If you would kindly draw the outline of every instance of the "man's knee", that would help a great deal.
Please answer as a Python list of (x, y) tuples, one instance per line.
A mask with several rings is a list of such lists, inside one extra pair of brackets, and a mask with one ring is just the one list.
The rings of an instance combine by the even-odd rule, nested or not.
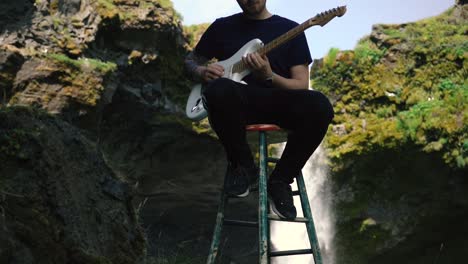
[(320, 93), (320, 99), (321, 103), (320, 104), (322, 107), (321, 112), (324, 118), (324, 122), (325, 120), (327, 124), (330, 124), (332, 121), (334, 117), (334, 110), (332, 105), (329, 100), (324, 94)]
[(203, 96), (205, 97), (207, 101), (217, 101), (221, 100), (222, 97), (228, 96), (233, 88), (233, 81), (226, 78), (219, 78), (209, 82), (206, 86), (203, 92)]
[(307, 110), (306, 111), (308, 116), (313, 118), (328, 126), (331, 122), (334, 117), (334, 112), (333, 107), (328, 99), (325, 95), (320, 92), (316, 91), (312, 91), (312, 93), (309, 93), (305, 98), (306, 101), (304, 106)]

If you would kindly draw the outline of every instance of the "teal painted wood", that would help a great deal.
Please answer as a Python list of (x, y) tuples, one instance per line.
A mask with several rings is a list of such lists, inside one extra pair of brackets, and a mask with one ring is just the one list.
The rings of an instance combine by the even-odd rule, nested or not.
[(228, 198), (225, 194), (224, 188), (224, 184), (221, 192), (221, 196), (220, 203), (218, 207), (218, 211), (216, 221), (216, 223), (214, 231), (211, 245), (208, 258), (207, 260), (207, 264), (214, 264), (219, 251), (219, 244), (222, 232), (222, 228), (224, 220), (224, 212), (225, 206), (228, 202)]
[[(268, 162), (275, 162), (279, 159), (269, 158), (267, 152), (267, 140), (265, 131), (259, 131), (259, 166), (260, 170), (259, 181), (259, 206), (258, 210), (259, 246), (259, 264), (270, 264), (269, 254), (270, 255), (269, 245), (270, 237), (270, 231), (268, 213), (269, 209), (268, 205), (267, 190), (267, 166)], [(302, 173), (300, 173), (296, 178), (302, 207), (305, 218), (310, 220), (300, 222), (305, 222), (314, 259), (314, 264), (323, 264), (318, 241), (309, 202)], [(219, 247), (222, 231), (222, 227), (224, 223), (224, 211), (228, 201), (228, 196), (226, 195), (223, 186), (221, 193), (221, 197), (218, 209), (217, 217), (207, 264), (214, 264), (216, 260), (219, 251)], [(309, 249), (303, 250), (296, 250), (281, 252), (276, 252), (277, 256), (283, 255), (306, 254)], [(271, 256), (275, 256), (274, 251)], [(249, 221), (249, 226), (252, 224)]]
[(269, 264), (269, 224), (268, 220), (267, 187), (267, 152), (266, 131), (259, 131), (259, 165), (260, 169), (259, 182), (259, 211), (258, 215), (259, 231), (259, 264)]
[(306, 227), (308, 234), (309, 239), (313, 254), (314, 262), (316, 264), (323, 264), (319, 246), (313, 219), (309, 202), (306, 189), (305, 184), (302, 173), (302, 171), (296, 178), (297, 183), (300, 194), (300, 198), (303, 211), (305, 218), (311, 220), (306, 223)]

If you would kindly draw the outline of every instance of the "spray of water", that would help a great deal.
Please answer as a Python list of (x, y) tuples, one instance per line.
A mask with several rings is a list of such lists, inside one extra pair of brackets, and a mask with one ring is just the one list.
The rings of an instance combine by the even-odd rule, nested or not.
[[(304, 178), (310, 203), (321, 251), (323, 262), (325, 264), (335, 264), (335, 257), (333, 249), (334, 227), (334, 220), (332, 211), (331, 186), (328, 167), (326, 163), (326, 156), (323, 148), (320, 146), (314, 153), (303, 168)], [(294, 223), (271, 221), (271, 231), (272, 251), (310, 248), (310, 244), (308, 238), (305, 225), (300, 223)], [(273, 264), (303, 264), (314, 263), (312, 255), (296, 255), (297, 256), (274, 257), (271, 262)], [(298, 216), (303, 216), (299, 199), (296, 195), (294, 198), (295, 205), (298, 211)], [(278, 150), (282, 151), (285, 148), (283, 143)], [(292, 185), (294, 190), (295, 184)]]

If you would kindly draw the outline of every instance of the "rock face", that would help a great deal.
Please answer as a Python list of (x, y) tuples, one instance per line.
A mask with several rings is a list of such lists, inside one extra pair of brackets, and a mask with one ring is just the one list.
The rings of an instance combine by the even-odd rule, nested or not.
[[(220, 150), (211, 137), (198, 141), (190, 122), (155, 123), (152, 117), (170, 120), (182, 113), (178, 105), (188, 91), (182, 68), (182, 57), (185, 53), (185, 42), (178, 16), (168, 1), (147, 0), (139, 1), (50, 0), (0, 2), (0, 108), (2, 118), (0, 122), (0, 138), (2, 142), (0, 170), (1, 211), (3, 228), (0, 237), (0, 263), (142, 263), (147, 257), (145, 235), (140, 229), (139, 215), (134, 211), (140, 200), (133, 198), (134, 184), (147, 176), (155, 186), (161, 186), (171, 175), (173, 181), (186, 174), (184, 170), (162, 175), (158, 168), (166, 163), (164, 149), (179, 136), (195, 139), (202, 148), (203, 142)], [(151, 213), (159, 216), (158, 212), (180, 212), (176, 209), (187, 200), (185, 196), (175, 204), (169, 194), (166, 199), (148, 201), (147, 206), (153, 209)], [(27, 112), (12, 110), (19, 105), (34, 109), (40, 108), (62, 120)], [(185, 188), (194, 192), (191, 200), (197, 201), (196, 183), (199, 179), (195, 177)], [(152, 235), (150, 245), (174, 247), (180, 240), (168, 245)], [(147, 144), (143, 152), (140, 144), (132, 144), (135, 139)], [(145, 188), (137, 188), (136, 192), (153, 191), (150, 186)], [(128, 117), (130, 128), (124, 126), (120, 121)], [(160, 253), (160, 248), (151, 247), (150, 252)], [(128, 168), (139, 171), (136, 177)], [(150, 224), (157, 220), (153, 218), (145, 219)], [(152, 168), (146, 165), (157, 160)], [(15, 184), (18, 179), (26, 184)], [(152, 150), (154, 143), (159, 151)], [(176, 167), (177, 160), (169, 165)], [(213, 163), (219, 163), (220, 159), (214, 159)], [(95, 151), (99, 148), (107, 152)]]
[(138, 224), (135, 212), (131, 203), (131, 194), (127, 185), (116, 177), (114, 173), (109, 169), (96, 149), (95, 145), (80, 134), (79, 130), (62, 121), (42, 113), (35, 113), (28, 109), (16, 108), (0, 109), (0, 157), (1, 161), (0, 172), (0, 206), (1, 212), (0, 245), (0, 263), (143, 263), (146, 248), (144, 235)]
[(334, 200), (336, 212), (336, 241), (337, 263), (464, 263), (464, 251), (468, 246), (465, 238), (468, 232), (465, 222), (468, 210), (468, 147), (466, 139), (468, 128), (468, 90), (466, 86), (468, 58), (466, 37), (468, 9), (463, 0), (439, 16), (399, 25), (375, 25), (370, 35), (363, 38), (352, 52), (333, 49), (312, 70), (313, 87), (322, 91), (332, 98), (336, 115), (332, 128), (326, 138), (332, 165), (334, 185)]
[[(186, 255), (190, 263), (204, 263), (209, 246), (225, 168), (224, 151), (213, 137), (204, 132), (210, 127), (206, 124), (193, 124), (183, 116), (182, 108), (189, 91), (189, 83), (184, 76), (182, 60), (189, 46), (182, 31), (179, 16), (173, 9), (170, 1), (148, 0), (56, 0), (17, 1), (9, 0), (0, 4), (0, 108), (14, 125), (0, 124), (6, 135), (33, 128), (41, 131), (41, 137), (27, 133), (14, 134), (21, 140), (4, 154), (9, 158), (0, 164), (0, 190), (14, 195), (5, 194), (7, 201), (0, 206), (8, 210), (4, 223), (8, 230), (1, 234), (0, 262), (31, 263), (137, 263), (144, 261), (151, 263), (179, 263)], [(256, 232), (242, 233), (233, 231), (224, 240), (229, 242), (223, 256), (223, 263), (228, 263), (233, 259), (241, 263), (256, 262)], [(249, 216), (254, 220), (256, 213), (256, 202), (254, 198), (249, 201), (235, 202), (232, 214)], [(62, 120), (11, 110), (17, 106), (42, 109)], [(25, 203), (22, 199), (27, 188), (39, 189), (26, 198), (38, 200), (31, 212), (20, 209)], [(4, 172), (31, 183), (14, 187), (12, 178), (4, 176)], [(50, 235), (33, 233), (41, 225), (44, 232), (59, 231)], [(46, 237), (47, 243), (35, 245), (37, 236)], [(251, 236), (248, 243), (243, 243), (245, 234)], [(58, 252), (49, 258), (43, 252)], [(140, 232), (138, 223), (145, 229), (145, 235)], [(243, 256), (236, 256), (238, 252), (249, 252)], [(9, 145), (12, 137), (3, 138)], [(21, 217), (21, 225), (14, 218)], [(54, 141), (46, 135), (55, 136)], [(39, 193), (44, 188), (47, 194)]]
[[(29, 1), (7, 1), (4, 8), (0, 9), (1, 22), (0, 27), (0, 80), (1, 88), (0, 97), (2, 104), (15, 105), (26, 105), (40, 107), (88, 130), (97, 130), (102, 107), (111, 101), (112, 96), (116, 89), (125, 89), (140, 96), (145, 101), (157, 108), (161, 108), (174, 112), (180, 111), (173, 102), (181, 102), (188, 92), (188, 82), (183, 76), (182, 57), (185, 53), (185, 39), (175, 11), (163, 1), (149, 0), (137, 1), (49, 0)], [(18, 21), (16, 14), (28, 14), (24, 19)]]

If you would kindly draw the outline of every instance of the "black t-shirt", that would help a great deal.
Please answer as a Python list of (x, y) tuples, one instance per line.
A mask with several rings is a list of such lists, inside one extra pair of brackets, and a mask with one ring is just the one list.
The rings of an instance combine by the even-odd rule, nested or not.
[[(241, 47), (249, 41), (256, 38), (260, 39), (264, 44), (268, 43), (298, 25), (298, 23), (277, 15), (274, 15), (269, 18), (262, 20), (255, 20), (245, 17), (241, 12), (234, 15), (217, 19), (211, 24), (201, 38), (195, 49), (195, 53), (203, 56), (209, 59), (215, 58), (219, 60), (226, 60), (236, 53)], [(302, 64), (310, 64), (312, 61), (305, 34), (301, 34), (288, 42), (267, 53), (273, 72), (286, 78), (290, 78), (290, 67)], [(251, 76), (247, 76), (244, 80), (249, 83)]]

